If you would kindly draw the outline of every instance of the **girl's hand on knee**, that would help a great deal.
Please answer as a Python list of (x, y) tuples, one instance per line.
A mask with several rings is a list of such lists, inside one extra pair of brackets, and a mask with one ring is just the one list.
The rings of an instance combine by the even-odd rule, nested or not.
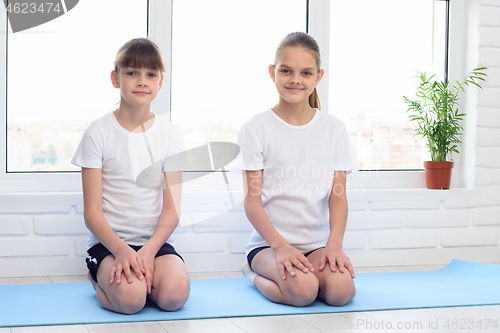
[(275, 251), (279, 267), (280, 274), (283, 280), (286, 280), (286, 270), (293, 278), (296, 274), (294, 270), (293, 271), (293, 266), (297, 267), (300, 270), (305, 273), (311, 272), (315, 271), (312, 265), (309, 261), (301, 252), (291, 245), (288, 244)]
[(151, 253), (146, 250), (144, 250), (144, 245), (137, 253), (139, 254), (141, 258), (143, 263), (144, 273), (147, 285), (147, 293), (151, 295), (152, 284), (153, 286), (154, 266), (154, 262), (155, 254)]
[(131, 284), (133, 281), (131, 268), (135, 273), (138, 279), (142, 281), (144, 278), (143, 273), (145, 272), (143, 267), (143, 263), (141, 258), (134, 249), (130, 248), (127, 244), (126, 248), (125, 245), (121, 250), (115, 254), (115, 260), (114, 265), (111, 272), (110, 282), (112, 285), (115, 281), (119, 285), (121, 282), (121, 278), (122, 272), (126, 278), (128, 283)]
[(322, 271), (326, 266), (327, 261), (332, 272), (336, 272), (338, 266), (340, 273), (344, 273), (346, 269), (349, 271), (352, 278), (355, 278), (354, 270), (352, 265), (347, 255), (340, 249), (332, 249), (325, 247), (322, 251), (319, 263), (319, 270)]

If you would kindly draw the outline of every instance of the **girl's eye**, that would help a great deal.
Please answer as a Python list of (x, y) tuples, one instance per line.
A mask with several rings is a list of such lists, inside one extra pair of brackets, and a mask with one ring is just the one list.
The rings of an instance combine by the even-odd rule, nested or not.
[(285, 74), (289, 74), (291, 72), (289, 70), (283, 69), (282, 68), (281, 73)]
[(126, 74), (130, 76), (132, 76), (136, 74), (133, 72), (127, 72)]
[(304, 75), (307, 76), (312, 75), (312, 73), (310, 72), (304, 72)]
[(151, 74), (147, 74), (152, 78), (155, 78), (157, 75), (153, 73), (149, 73)]

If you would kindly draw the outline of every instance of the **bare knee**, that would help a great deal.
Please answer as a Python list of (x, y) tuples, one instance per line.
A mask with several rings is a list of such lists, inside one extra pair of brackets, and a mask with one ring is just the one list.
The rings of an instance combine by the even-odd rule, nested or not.
[(353, 281), (350, 280), (343, 283), (336, 284), (335, 286), (330, 286), (325, 291), (323, 297), (326, 303), (332, 306), (343, 306), (350, 302), (354, 298), (356, 291)]
[(311, 275), (299, 277), (300, 276), (292, 277), (288, 276), (287, 279), (297, 279), (295, 280), (291, 280), (287, 286), (282, 288), (282, 292), (289, 305), (297, 306), (300, 307), (307, 306), (314, 302), (318, 294), (319, 283), (316, 277), (311, 273), (307, 273)]
[(117, 312), (123, 313), (128, 315), (137, 313), (143, 309), (146, 303), (147, 296), (146, 291), (141, 288), (122, 288), (121, 290), (113, 295), (113, 302), (115, 305)]
[(164, 281), (158, 286), (158, 290), (155, 291), (155, 300), (157, 304), (162, 310), (167, 311), (175, 311), (181, 308), (186, 302), (189, 296), (190, 290), (190, 283), (189, 278), (177, 278), (173, 279), (169, 279), (168, 281)]

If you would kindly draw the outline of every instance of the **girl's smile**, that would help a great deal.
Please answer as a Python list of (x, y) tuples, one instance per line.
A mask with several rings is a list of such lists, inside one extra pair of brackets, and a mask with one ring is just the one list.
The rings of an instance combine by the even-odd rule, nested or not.
[(285, 87), (288, 91), (293, 92), (300, 92), (304, 90), (303, 88), (289, 87)]

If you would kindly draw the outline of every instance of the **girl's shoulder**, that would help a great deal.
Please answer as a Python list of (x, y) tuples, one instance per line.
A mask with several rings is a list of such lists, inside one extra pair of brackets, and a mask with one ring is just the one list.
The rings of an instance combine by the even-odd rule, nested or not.
[(98, 134), (109, 133), (112, 126), (112, 123), (114, 116), (112, 112), (108, 112), (99, 118), (92, 121), (88, 127), (85, 132), (89, 134)]
[(176, 125), (171, 122), (166, 116), (162, 115), (155, 115), (155, 122), (158, 122), (158, 127), (161, 128), (163, 133), (170, 135), (176, 135), (183, 136), (183, 134), (180, 128)]
[(316, 115), (320, 121), (321, 122), (326, 122), (330, 124), (341, 125), (339, 126), (344, 126), (344, 122), (341, 120), (336, 116), (330, 113), (324, 112), (326, 111), (321, 111), (317, 110), (316, 113)]
[(240, 136), (244, 132), (249, 131), (253, 133), (261, 133), (266, 132), (266, 129), (272, 117), (268, 112), (273, 112), (269, 109), (259, 113), (252, 116), (243, 122), (240, 128)]
[(155, 115), (155, 121), (158, 121), (159, 125), (166, 128), (173, 128), (178, 129), (178, 126), (177, 126), (171, 122), (167, 115), (161, 114), (160, 115), (156, 114)]
[(272, 111), (270, 108), (265, 111), (256, 114), (251, 117), (247, 120), (246, 120), (244, 124), (247, 125), (260, 125), (264, 124), (269, 121), (270, 118), (272, 118)]

